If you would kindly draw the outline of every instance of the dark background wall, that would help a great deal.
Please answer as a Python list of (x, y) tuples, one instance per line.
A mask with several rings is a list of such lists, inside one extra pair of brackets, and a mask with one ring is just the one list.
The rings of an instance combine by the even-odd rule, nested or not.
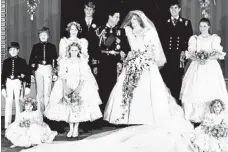
[[(105, 24), (108, 18), (107, 11), (114, 6), (119, 8), (121, 12), (121, 18), (120, 23), (124, 18), (130, 10), (136, 10), (134, 9), (142, 10), (155, 24), (158, 29), (158, 31), (161, 27), (161, 21), (162, 21), (169, 16), (169, 12), (168, 8), (169, 2), (166, 0), (137, 0), (94, 0), (96, 7), (95, 15), (100, 19), (101, 23), (101, 24)], [(62, 9), (61, 18), (61, 36), (63, 36), (66, 34), (65, 31), (66, 25), (71, 21), (76, 21), (81, 18), (84, 18), (84, 6), (85, 0), (69, 0), (65, 1), (61, 0), (61, 11)]]

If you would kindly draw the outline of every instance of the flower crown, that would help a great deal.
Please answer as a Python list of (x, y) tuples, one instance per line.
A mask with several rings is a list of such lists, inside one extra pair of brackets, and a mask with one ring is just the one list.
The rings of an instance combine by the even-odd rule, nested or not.
[(32, 110), (34, 111), (38, 109), (37, 108), (38, 102), (34, 99), (30, 97), (28, 98), (24, 98), (26, 99), (22, 100), (23, 107), (25, 110), (25, 105), (26, 105), (30, 103), (32, 104), (33, 108)]
[(209, 105), (210, 111), (212, 113), (214, 113), (213, 106), (215, 103), (220, 103), (222, 107), (221, 110), (222, 111), (226, 110), (225, 109), (225, 105), (223, 101), (219, 99), (215, 99), (211, 101)]
[(82, 30), (81, 25), (78, 23), (74, 21), (73, 21), (67, 24), (66, 32), (67, 30), (69, 32), (71, 28), (72, 25), (75, 25), (78, 31), (81, 32)]

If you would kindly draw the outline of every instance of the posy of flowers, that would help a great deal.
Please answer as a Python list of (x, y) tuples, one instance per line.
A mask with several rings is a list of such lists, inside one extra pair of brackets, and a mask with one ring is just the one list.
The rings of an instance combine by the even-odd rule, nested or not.
[(122, 93), (123, 99), (121, 107), (123, 111), (121, 118), (119, 118), (115, 121), (119, 121), (121, 119), (125, 119), (126, 117), (129, 113), (129, 108), (131, 101), (132, 100), (134, 91), (137, 86), (141, 76), (144, 70), (149, 69), (151, 63), (154, 62), (154, 57), (148, 54), (150, 50), (146, 50), (142, 52), (139, 50), (137, 51), (130, 51), (131, 55), (128, 55), (126, 59), (124, 61), (123, 65), (126, 70), (125, 78), (123, 84), (122, 90), (123, 94)]
[(69, 93), (66, 95), (62, 97), (61, 102), (62, 103), (66, 104), (67, 105), (71, 106), (71, 107), (74, 113), (75, 112), (80, 110), (80, 106), (82, 105), (82, 101), (81, 97), (77, 91), (73, 90), (71, 90), (70, 93)]
[(20, 127), (24, 127), (29, 128), (31, 123), (29, 119), (24, 119), (20, 121), (19, 125)]
[(219, 58), (224, 57), (225, 53), (219, 51), (215, 51), (215, 50), (211, 52), (210, 52), (203, 50), (199, 50), (201, 51), (196, 51), (189, 53), (187, 50), (186, 55), (186, 56), (190, 56), (198, 60), (200, 64), (205, 64), (208, 59), (213, 58)]
[(228, 135), (228, 127), (226, 123), (225, 124), (223, 120), (221, 123), (214, 125), (203, 125), (203, 128), (204, 132), (210, 136), (215, 138), (218, 139), (226, 138)]

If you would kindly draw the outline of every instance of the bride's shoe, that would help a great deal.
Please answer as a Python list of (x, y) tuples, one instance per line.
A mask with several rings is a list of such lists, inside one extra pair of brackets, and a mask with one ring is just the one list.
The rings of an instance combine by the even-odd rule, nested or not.
[(78, 128), (76, 129), (75, 127), (73, 133), (72, 137), (77, 137), (79, 135), (78, 132)]
[(68, 139), (69, 138), (72, 137), (73, 133), (73, 130), (70, 130), (67, 134)]

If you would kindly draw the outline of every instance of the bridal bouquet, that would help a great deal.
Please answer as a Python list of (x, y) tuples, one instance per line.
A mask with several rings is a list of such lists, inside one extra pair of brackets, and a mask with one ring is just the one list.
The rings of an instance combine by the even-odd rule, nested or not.
[(22, 119), (24, 120), (20, 121), (19, 125), (20, 127), (24, 127), (29, 128), (31, 123), (29, 119)]
[[(127, 57), (124, 61), (123, 65), (126, 70), (125, 78), (124, 80), (122, 89), (123, 95), (122, 107), (123, 113), (122, 117), (120, 119), (124, 119), (126, 115), (128, 112), (129, 108), (128, 108), (133, 97), (133, 93), (138, 84), (138, 83), (143, 72), (144, 71), (149, 69), (150, 65), (150, 64), (154, 62), (154, 57), (151, 52), (153, 51), (149, 50), (140, 51), (140, 50), (137, 51), (134, 50), (130, 52)], [(118, 119), (117, 119), (118, 122), (120, 120)]]

